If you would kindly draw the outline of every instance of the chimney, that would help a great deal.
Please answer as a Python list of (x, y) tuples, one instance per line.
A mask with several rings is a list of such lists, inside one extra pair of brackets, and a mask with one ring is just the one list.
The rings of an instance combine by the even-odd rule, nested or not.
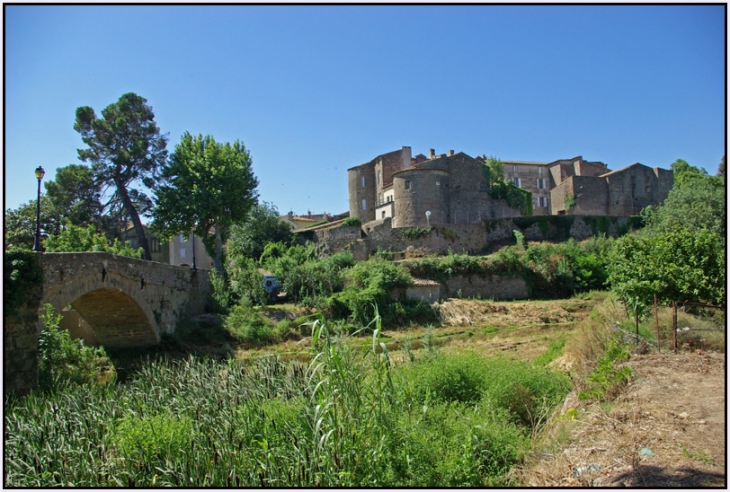
[(447, 153), (448, 156), (450, 157), (454, 155), (454, 150), (449, 150)]
[(435, 156), (435, 149), (429, 149), (429, 159), (433, 159)]

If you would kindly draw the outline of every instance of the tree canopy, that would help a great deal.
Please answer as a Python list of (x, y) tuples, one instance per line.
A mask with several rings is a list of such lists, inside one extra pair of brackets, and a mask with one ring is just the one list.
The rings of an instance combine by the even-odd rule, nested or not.
[(692, 229), (709, 229), (724, 237), (726, 229), (726, 210), (725, 179), (720, 176), (709, 176), (707, 172), (690, 165), (685, 161), (680, 159), (674, 162), (671, 167), (674, 173), (674, 185), (667, 198), (661, 206), (653, 206), (645, 208), (642, 212), (648, 233), (664, 232), (671, 231), (680, 225)]
[(134, 186), (141, 184), (152, 188), (157, 170), (167, 159), (166, 137), (162, 135), (154, 120), (154, 114), (146, 99), (133, 93), (128, 93), (121, 96), (119, 100), (102, 110), (102, 117), (98, 118), (92, 108), (87, 106), (77, 108), (74, 129), (81, 134), (83, 142), (88, 145), (87, 149), (78, 149), (79, 158), (84, 162), (91, 162), (93, 174), (97, 184), (113, 191), (105, 207), (119, 205), (124, 209), (134, 226), (146, 259), (151, 259), (150, 250), (140, 218), (139, 204), (152, 205), (147, 196)]
[(674, 185), (667, 198), (661, 205), (648, 207), (642, 213), (647, 227), (637, 233), (624, 236), (616, 240), (611, 260), (608, 265), (611, 288), (622, 299), (632, 305), (645, 306), (651, 304), (655, 293), (660, 302), (685, 301), (724, 304), (725, 292), (725, 272), (726, 224), (724, 177), (712, 176), (680, 159), (673, 163)]
[(252, 207), (245, 222), (232, 225), (226, 249), (228, 257), (241, 256), (258, 261), (268, 243), (280, 243), (291, 244), (293, 237), (291, 226), (287, 223), (280, 220), (277, 208), (272, 204), (264, 202)]
[(102, 234), (97, 233), (97, 229), (93, 224), (85, 227), (69, 225), (57, 234), (49, 236), (44, 242), (44, 246), (47, 252), (75, 252), (96, 251), (107, 252), (115, 254), (137, 258), (141, 258), (142, 252), (140, 248), (136, 250), (126, 243), (121, 242), (117, 237), (111, 245), (106, 237)]
[(194, 137), (186, 132), (163, 168), (160, 183), (155, 187), (156, 206), (153, 212), (153, 229), (162, 237), (169, 238), (179, 233), (193, 230), (202, 240), (218, 271), (224, 273), (222, 248), (232, 225), (246, 220), (251, 209), (257, 202), (257, 190), (258, 182), (252, 170), (252, 158), (243, 143), (237, 140), (233, 143), (218, 143), (211, 135)]

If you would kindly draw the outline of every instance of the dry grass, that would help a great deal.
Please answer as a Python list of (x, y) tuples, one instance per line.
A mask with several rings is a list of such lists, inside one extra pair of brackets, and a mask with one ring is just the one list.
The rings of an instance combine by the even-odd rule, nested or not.
[[(538, 487), (572, 486), (687, 487), (720, 487), (726, 484), (724, 465), (726, 459), (724, 438), (725, 426), (725, 356), (724, 351), (682, 350), (676, 355), (665, 351), (633, 356), (625, 364), (634, 370), (634, 378), (613, 401), (605, 402), (582, 402), (575, 396), (592, 369), (591, 362), (600, 355), (611, 335), (609, 326), (626, 315), (616, 305), (607, 300), (598, 306), (590, 318), (580, 325), (575, 336), (566, 345), (563, 357), (553, 363), (568, 367), (576, 389), (566, 400), (562, 408), (555, 412), (522, 467), (514, 471), (513, 476), (517, 483)], [(679, 326), (700, 326), (708, 321), (680, 313)], [(672, 315), (670, 310), (659, 313), (660, 323)]]

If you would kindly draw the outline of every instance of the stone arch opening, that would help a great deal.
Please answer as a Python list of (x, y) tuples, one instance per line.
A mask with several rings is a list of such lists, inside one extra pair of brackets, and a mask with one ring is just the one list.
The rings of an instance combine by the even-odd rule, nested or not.
[(94, 336), (99, 344), (107, 348), (123, 348), (153, 345), (159, 342), (158, 335), (149, 318), (145, 312), (134, 299), (120, 290), (107, 288), (101, 288), (85, 293), (69, 304), (93, 331)]

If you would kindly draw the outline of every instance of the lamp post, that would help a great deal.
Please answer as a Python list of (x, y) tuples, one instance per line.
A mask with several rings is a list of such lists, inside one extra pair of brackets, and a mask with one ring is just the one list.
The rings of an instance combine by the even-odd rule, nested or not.
[(35, 174), (38, 181), (37, 204), (36, 231), (33, 250), (36, 251), (42, 251), (40, 235), (40, 203), (41, 185), (41, 181), (45, 173), (44, 169), (40, 166), (35, 170)]
[(195, 243), (194, 228), (191, 234), (192, 236), (192, 251), (193, 257), (192, 268), (195, 273), (197, 269), (196, 267), (195, 248)]
[(426, 211), (425, 213), (427, 221), (427, 227), (430, 228), (430, 219), (431, 213), (430, 211)]

